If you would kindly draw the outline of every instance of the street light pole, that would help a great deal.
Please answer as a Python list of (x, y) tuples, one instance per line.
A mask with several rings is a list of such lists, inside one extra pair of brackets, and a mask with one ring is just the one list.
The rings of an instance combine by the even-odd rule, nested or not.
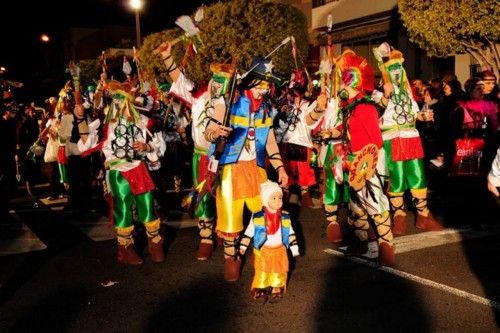
[(142, 0), (130, 0), (129, 4), (131, 8), (135, 11), (135, 15), (136, 33), (136, 44), (139, 49), (141, 47), (141, 43), (140, 22), (140, 14), (139, 12), (142, 8), (143, 4)]
[(141, 46), (141, 40), (140, 23), (140, 16), (139, 11), (137, 8), (135, 11), (136, 35), (136, 43), (139, 50)]

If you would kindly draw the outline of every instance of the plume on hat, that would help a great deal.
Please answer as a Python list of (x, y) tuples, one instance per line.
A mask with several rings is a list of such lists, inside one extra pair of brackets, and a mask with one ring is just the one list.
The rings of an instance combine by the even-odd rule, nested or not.
[(340, 76), (343, 83), (348, 86), (356, 90), (363, 91), (372, 91), (374, 88), (374, 73), (373, 69), (366, 58), (357, 55), (351, 50), (347, 50), (341, 56), (337, 64), (339, 66)]

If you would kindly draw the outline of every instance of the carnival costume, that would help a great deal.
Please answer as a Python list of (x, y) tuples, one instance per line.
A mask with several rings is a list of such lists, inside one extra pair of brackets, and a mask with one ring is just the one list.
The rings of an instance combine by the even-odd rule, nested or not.
[(343, 238), (340, 225), (338, 220), (339, 210), (339, 205), (343, 203), (347, 203), (349, 199), (348, 188), (344, 185), (345, 181), (343, 168), (344, 152), (341, 137), (341, 132), (337, 129), (341, 124), (341, 116), (338, 111), (338, 103), (337, 94), (339, 82), (338, 66), (334, 69), (333, 64), (340, 60), (333, 57), (333, 45), (331, 41), (331, 36), (328, 32), (327, 41), (326, 58), (321, 61), (319, 73), (321, 76), (321, 85), (324, 102), (318, 103), (318, 107), (306, 119), (307, 125), (314, 125), (321, 130), (319, 133), (323, 142), (318, 159), (318, 164), (323, 167), (324, 174), (323, 201), (327, 225), (326, 228), (326, 236), (328, 241), (334, 243), (341, 242)]
[(254, 299), (271, 297), (275, 300), (279, 300), (286, 289), (289, 266), (287, 251), (289, 249), (294, 257), (299, 256), (299, 250), (296, 238), (288, 212), (281, 210), (283, 193), (278, 183), (267, 181), (261, 185), (261, 199), (264, 204), (264, 208), (259, 211), (254, 213), (242, 237), (240, 244), (240, 252), (243, 256), (252, 239), (253, 239), (254, 268), (255, 270), (253, 281), (251, 286), (252, 296)]
[(385, 110), (380, 120), (380, 125), (384, 141), (384, 149), (386, 153), (386, 171), (389, 178), (389, 187), (388, 191), (394, 222), (393, 229), (394, 235), (404, 235), (406, 231), (406, 214), (403, 195), (409, 189), (413, 197), (413, 202), (417, 210), (416, 227), (425, 230), (442, 230), (443, 228), (434, 218), (428, 208), (427, 201), (427, 185), (423, 158), (424, 153), (419, 133), (415, 126), (418, 106), (412, 96), (409, 82), (402, 64), (404, 60), (401, 52), (391, 49), (387, 43), (383, 43), (379, 47), (374, 49), (374, 53), (377, 60), (385, 82), (384, 88), (391, 87), (393, 91), (375, 92), (373, 97)]
[(107, 171), (106, 182), (112, 197), (113, 218), (118, 240), (118, 261), (127, 264), (139, 264), (143, 262), (134, 249), (133, 230), (134, 231), (132, 205), (135, 204), (139, 222), (144, 224), (148, 240), (148, 248), (152, 262), (164, 262), (163, 238), (160, 234), (160, 220), (155, 216), (153, 192), (155, 186), (146, 166), (148, 162), (155, 163), (164, 151), (161, 135), (151, 133), (147, 126), (151, 124), (147, 116), (139, 114), (133, 104), (134, 100), (130, 84), (111, 81), (103, 86), (99, 84), (94, 101), (99, 104), (104, 87), (112, 99), (111, 104), (105, 107), (105, 122), (104, 137), (97, 146), (87, 147), (89, 152), (101, 149), (105, 158), (105, 166)]
[(392, 243), (391, 220), (389, 212), (389, 202), (384, 193), (380, 172), (383, 167), (382, 135), (378, 125), (378, 113), (373, 101), (365, 92), (374, 90), (374, 77), (373, 70), (365, 58), (356, 55), (349, 50), (344, 52), (341, 58), (337, 63), (340, 79), (339, 104), (342, 122), (340, 128), (345, 157), (343, 163), (346, 172), (350, 193), (349, 205), (350, 213), (349, 223), (354, 229), (355, 234), (360, 242), (365, 245), (368, 240), (369, 218), (373, 221), (377, 238), (380, 263), (391, 266), (395, 263), (395, 251)]
[[(217, 230), (220, 237), (224, 239), (225, 273), (224, 277), (228, 281), (235, 281), (239, 279), (241, 262), (238, 257), (236, 249), (240, 233), (243, 229), (243, 214), (245, 206), (253, 213), (262, 209), (262, 202), (260, 196), (260, 184), (267, 180), (267, 175), (265, 171), (266, 152), (269, 158), (270, 162), (277, 171), (280, 182), (286, 184), (288, 180), (278, 149), (274, 133), (271, 129), (272, 123), (272, 108), (265, 95), (270, 91), (269, 82), (278, 82), (278, 78), (272, 75), (272, 61), (260, 58), (253, 60), (252, 70), (248, 72), (241, 84), (236, 101), (228, 107), (231, 134), (226, 143), (218, 161), (218, 172), (220, 183), (216, 190)], [(226, 108), (222, 105), (214, 107), (215, 113), (210, 120), (204, 135), (208, 141), (220, 140), (222, 130), (229, 131), (224, 124)], [(210, 147), (209, 156), (215, 156), (216, 143)]]
[[(316, 184), (316, 179), (314, 171), (310, 164), (310, 160), (313, 146), (312, 137), (312, 131), (315, 126), (307, 126), (306, 119), (316, 108), (317, 102), (311, 103), (303, 98), (307, 89), (307, 79), (301, 70), (297, 70), (292, 76), (289, 88), (290, 101), (285, 104), (280, 111), (279, 118), (279, 129), (275, 129), (277, 139), (280, 144), (280, 151), (283, 155), (286, 170), (289, 175), (289, 187), (295, 183), (295, 176), (297, 176), (297, 183), (300, 187), (301, 191), (301, 206), (312, 207), (313, 203), (309, 190), (310, 187)], [(280, 138), (278, 138), (278, 132), (280, 129), (282, 133)]]
[(75, 214), (82, 213), (89, 205), (89, 200), (91, 193), (91, 158), (88, 156), (81, 156), (82, 148), (82, 144), (92, 145), (96, 143), (95, 137), (89, 134), (91, 130), (97, 130), (101, 122), (97, 119), (92, 121), (90, 117), (85, 111), (80, 90), (80, 69), (71, 62), (68, 70), (72, 76), (74, 88), (73, 92), (68, 82), (60, 92), (56, 110), (60, 115), (56, 125), (59, 143), (57, 159), (59, 167), (61, 181), (68, 190), (69, 196), (69, 205)]
[[(171, 48), (165, 48), (161, 54), (166, 66), (173, 81), (173, 83), (170, 89), (170, 93), (187, 104), (191, 109), (191, 116), (192, 122), (191, 133), (194, 144), (194, 150), (192, 160), (192, 168), (193, 184), (196, 190), (200, 193), (208, 174), (208, 153), (211, 143), (206, 139), (204, 134), (208, 121), (214, 115), (214, 106), (219, 104), (224, 105), (224, 98), (222, 97), (227, 91), (230, 79), (234, 71), (226, 65), (216, 64), (212, 64), (210, 68), (213, 74), (207, 88), (198, 93), (194, 93), (194, 84), (178, 69), (171, 55)], [(210, 258), (212, 254), (214, 246), (214, 235), (215, 201), (211, 194), (207, 192), (200, 194), (202, 198), (190, 198), (190, 200), (196, 200), (194, 215), (198, 220), (199, 235), (201, 239), (195, 257), (199, 260), (206, 260)]]

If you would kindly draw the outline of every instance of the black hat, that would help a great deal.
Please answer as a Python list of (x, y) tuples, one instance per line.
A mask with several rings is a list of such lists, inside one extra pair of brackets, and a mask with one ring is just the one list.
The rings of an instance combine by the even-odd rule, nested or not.
[(259, 57), (253, 59), (250, 69), (247, 75), (247, 77), (258, 79), (272, 83), (276, 84), (276, 85), (280, 86), (284, 83), (284, 79), (274, 74), (272, 70), (273, 68), (272, 60)]

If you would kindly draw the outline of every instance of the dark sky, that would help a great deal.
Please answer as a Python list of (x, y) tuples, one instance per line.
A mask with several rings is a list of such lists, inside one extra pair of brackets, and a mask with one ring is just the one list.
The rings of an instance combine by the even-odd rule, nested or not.
[[(19, 77), (25, 78), (29, 63), (38, 63), (43, 55), (43, 47), (56, 47), (58, 40), (68, 27), (102, 27), (108, 25), (122, 25), (135, 26), (135, 17), (133, 12), (128, 6), (128, 0), (105, 0), (61, 1), (51, 0), (37, 1), (9, 0), (2, 2), (2, 9), (0, 15), (1, 36), (0, 65), (7, 68), (6, 78), (15, 79)], [(209, 5), (217, 0), (143, 0), (145, 6), (141, 13), (141, 35), (144, 36), (151, 32), (160, 31), (174, 26), (176, 17), (186, 14), (191, 15), (200, 4)], [(46, 33), (53, 37), (52, 45), (42, 45), (39, 39), (42, 33)], [(70, 9), (70, 4), (77, 9)]]

